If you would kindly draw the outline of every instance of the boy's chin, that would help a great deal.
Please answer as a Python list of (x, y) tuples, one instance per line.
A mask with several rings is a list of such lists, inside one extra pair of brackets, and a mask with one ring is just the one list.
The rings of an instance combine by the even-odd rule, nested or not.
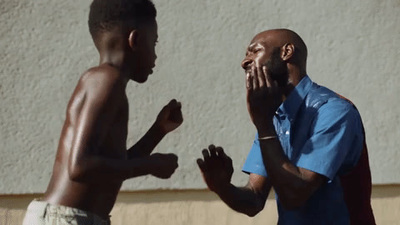
[(148, 75), (142, 75), (144, 76), (136, 77), (137, 76), (132, 77), (132, 80), (138, 83), (145, 83), (147, 81), (148, 77)]

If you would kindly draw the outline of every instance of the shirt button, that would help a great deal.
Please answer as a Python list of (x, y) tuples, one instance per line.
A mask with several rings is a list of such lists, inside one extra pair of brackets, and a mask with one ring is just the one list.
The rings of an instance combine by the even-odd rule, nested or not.
[(286, 131), (285, 134), (288, 135), (289, 135), (289, 131)]

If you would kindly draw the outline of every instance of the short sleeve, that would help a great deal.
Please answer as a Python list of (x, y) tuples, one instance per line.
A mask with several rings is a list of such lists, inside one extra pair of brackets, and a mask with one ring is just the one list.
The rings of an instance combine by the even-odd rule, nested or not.
[(244, 164), (242, 171), (249, 174), (252, 173), (267, 177), (267, 173), (264, 165), (259, 141), (258, 140), (258, 134), (256, 134), (256, 136), (252, 146)]
[(322, 105), (318, 111), (315, 119), (311, 126), (311, 136), (305, 143), (305, 145), (301, 148), (299, 156), (295, 164), (300, 167), (310, 170), (325, 176), (331, 180), (333, 180), (340, 170), (346, 167), (354, 166), (357, 162), (361, 153), (364, 137), (362, 124), (360, 116), (356, 108), (345, 100), (338, 99), (326, 104)]

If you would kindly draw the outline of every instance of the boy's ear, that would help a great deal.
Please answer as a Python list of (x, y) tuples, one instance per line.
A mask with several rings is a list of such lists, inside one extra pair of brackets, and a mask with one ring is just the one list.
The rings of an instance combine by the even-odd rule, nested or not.
[(128, 42), (129, 45), (132, 50), (135, 50), (137, 48), (138, 44), (138, 36), (139, 34), (137, 30), (132, 30), (129, 35)]
[(281, 56), (282, 60), (286, 61), (293, 57), (293, 56), (295, 52), (295, 46), (291, 43), (287, 43), (282, 47)]

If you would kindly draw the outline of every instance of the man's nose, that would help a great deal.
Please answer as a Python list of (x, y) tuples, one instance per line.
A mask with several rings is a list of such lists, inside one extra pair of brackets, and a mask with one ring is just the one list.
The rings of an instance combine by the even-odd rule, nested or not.
[(252, 62), (253, 61), (247, 58), (246, 58), (242, 61), (241, 66), (242, 68), (246, 70), (250, 65)]

